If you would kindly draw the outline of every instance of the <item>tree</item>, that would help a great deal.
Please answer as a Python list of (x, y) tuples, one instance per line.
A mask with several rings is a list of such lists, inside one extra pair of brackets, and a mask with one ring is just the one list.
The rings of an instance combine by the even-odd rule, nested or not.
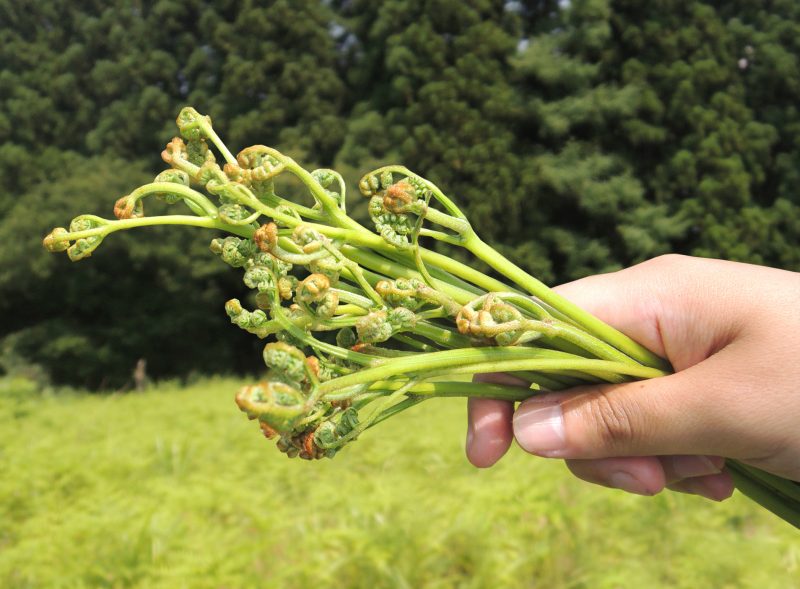
[[(557, 12), (552, 27), (527, 39), (524, 49), (513, 59), (515, 83), (521, 105), (517, 128), (515, 149), (523, 156), (519, 181), (530, 205), (520, 210), (522, 224), (535, 229), (545, 257), (551, 262), (551, 275), (560, 280), (572, 279), (592, 273), (616, 269), (627, 256), (624, 239), (632, 234), (624, 229), (633, 215), (646, 213), (650, 206), (645, 197), (645, 190), (627, 157), (606, 144), (605, 135), (636, 114), (641, 100), (640, 91), (634, 86), (606, 79), (602, 61), (613, 42), (609, 21), (612, 11), (607, 1), (572, 2), (568, 9)], [(658, 253), (665, 247), (649, 234), (647, 240), (640, 239), (638, 245), (641, 258)]]
[(537, 246), (535, 232), (521, 222), (521, 211), (530, 204), (519, 183), (520, 165), (515, 149), (513, 127), (518, 106), (510, 78), (509, 56), (514, 55), (521, 33), (519, 16), (506, 2), (481, 0), (467, 2), (451, 1), (394, 0), (377, 5), (367, 2), (349, 2), (342, 8), (352, 32), (350, 83), (362, 89), (350, 119), (347, 139), (336, 164), (346, 169), (369, 168), (379, 164), (401, 162), (438, 184), (461, 204), (484, 238), (496, 245), (525, 243), (519, 250), (533, 252), (522, 263), (547, 276), (548, 265)]
[(242, 294), (239, 279), (207, 252), (210, 236), (173, 232), (162, 242), (157, 231), (137, 236), (135, 249), (126, 237), (117, 238), (90, 261), (65, 269), (66, 260), (49, 258), (38, 243), (51, 226), (62, 224), (77, 213), (105, 208), (161, 169), (158, 153), (176, 132), (173, 120), (182, 106), (190, 102), (214, 116), (216, 126), (235, 149), (251, 143), (271, 143), (311, 161), (329, 162), (342, 139), (340, 115), (343, 85), (338, 76), (334, 40), (329, 32), (330, 12), (318, 2), (215, 2), (162, 0), (138, 2), (85, 0), (76, 2), (0, 2), (0, 185), (0, 210), (4, 248), (0, 288), (0, 311), (5, 319), (0, 338), (26, 360), (45, 364), (55, 381), (91, 386), (119, 386), (140, 356), (148, 357), (148, 370), (156, 377), (184, 375), (193, 370), (214, 371), (253, 369), (259, 365), (253, 342), (228, 326), (222, 307), (225, 299)]
[[(189, 228), (150, 228), (147, 235), (115, 234), (91, 259), (74, 264), (64, 256), (54, 256), (41, 249), (41, 238), (51, 227), (63, 224), (69, 216), (89, 211), (106, 216), (116, 196), (150, 179), (145, 164), (106, 157), (85, 158), (73, 154), (67, 158), (69, 165), (58, 177), (21, 196), (9, 211), (0, 228), (0, 293), (0, 313), (4, 318), (0, 338), (3, 347), (31, 362), (45, 366), (54, 381), (88, 387), (117, 388), (125, 384), (139, 358), (146, 358), (149, 372), (156, 377), (183, 375), (196, 371), (227, 373), (257, 370), (261, 359), (251, 337), (231, 328), (223, 307), (225, 299), (247, 294), (238, 276), (209, 254), (208, 245), (213, 235), (200, 233)], [(158, 214), (157, 203), (148, 203), (151, 213)]]
[[(206, 8), (200, 16), (200, 32), (206, 43), (194, 48), (187, 68), (196, 82), (187, 96), (190, 103), (211, 113), (225, 124), (221, 127), (232, 145), (241, 147), (262, 143), (291, 151), (304, 161), (329, 165), (344, 140), (343, 106), (345, 102), (345, 86), (338, 72), (338, 56), (332, 30), (334, 16), (324, 3), (314, 0), (276, 0), (270, 3), (256, 2), (235, 3), (236, 11)], [(214, 84), (202, 82), (208, 76)]]
[[(798, 268), (794, 205), (777, 187), (787, 183), (796, 151), (788, 137), (780, 138), (778, 127), (791, 131), (798, 118), (793, 105), (774, 101), (778, 91), (791, 91), (795, 61), (791, 52), (796, 24), (775, 25), (798, 10), (775, 4), (770, 10), (747, 9), (748, 3), (725, 3), (724, 12), (738, 16), (729, 22), (722, 10), (707, 2), (644, 3), (629, 1), (582, 0), (569, 3), (557, 28), (532, 38), (528, 49), (517, 64), (526, 111), (521, 127), (532, 139), (531, 150), (547, 149), (534, 163), (543, 166), (530, 179), (533, 192), (547, 191), (562, 205), (547, 224), (554, 259), (564, 258), (563, 278), (603, 269), (608, 262), (626, 265), (668, 250)], [(746, 60), (748, 41), (764, 43), (766, 56), (758, 70)], [(756, 72), (769, 80), (789, 79), (765, 85), (755, 78)], [(568, 217), (567, 227), (552, 231)]]
[[(268, 1), (192, 0), (0, 2), (0, 238), (0, 310), (7, 319), (0, 336), (26, 358), (48, 365), (57, 380), (97, 386), (107, 373), (118, 384), (141, 353), (165, 342), (178, 346), (186, 329), (208, 326), (191, 334), (198, 347), (175, 347), (147, 364), (157, 376), (184, 374), (193, 367), (245, 369), (239, 358), (255, 359), (249, 340), (226, 328), (219, 303), (239, 293), (238, 279), (206, 255), (207, 236), (171, 232), (169, 240), (137, 241), (136, 251), (125, 253), (122, 236), (91, 261), (67, 269), (37, 250), (42, 233), (78, 212), (102, 207), (160, 169), (158, 151), (174, 133), (173, 117), (187, 102), (208, 113), (233, 150), (255, 142), (276, 146), (308, 165), (336, 166), (353, 186), (362, 173), (384, 163), (403, 163), (440, 185), (461, 204), (483, 237), (546, 282), (558, 282), (624, 266), (670, 250), (800, 269), (800, 109), (800, 4), (792, 0), (735, 1), (535, 0), (272, 0)], [(106, 318), (124, 300), (136, 300), (149, 319), (122, 316), (118, 332)], [(366, 220), (366, 199), (355, 200), (349, 209)], [(99, 323), (87, 313), (91, 303), (104, 317)], [(100, 300), (100, 292), (112, 295), (113, 308)], [(192, 305), (173, 304), (192, 292)]]

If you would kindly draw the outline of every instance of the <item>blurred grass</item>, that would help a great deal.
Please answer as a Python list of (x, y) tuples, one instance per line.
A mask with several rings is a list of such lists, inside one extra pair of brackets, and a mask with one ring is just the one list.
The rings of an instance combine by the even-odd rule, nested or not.
[(143, 394), (103, 397), (81, 395), (42, 398), (23, 381), (0, 384), (0, 588), (59, 587), (235, 588), (240, 587), (449, 587), (590, 588), (645, 587), (800, 588), (800, 545), (796, 531), (738, 496), (720, 505), (673, 493), (645, 499), (585, 485), (571, 478), (561, 463), (534, 459), (515, 449), (497, 467), (483, 472), (470, 467), (463, 457), (464, 404), (454, 399), (428, 402), (373, 429), (335, 459), (312, 463), (284, 458), (235, 407), (231, 397), (239, 382), (213, 379), (184, 389), (167, 384)]

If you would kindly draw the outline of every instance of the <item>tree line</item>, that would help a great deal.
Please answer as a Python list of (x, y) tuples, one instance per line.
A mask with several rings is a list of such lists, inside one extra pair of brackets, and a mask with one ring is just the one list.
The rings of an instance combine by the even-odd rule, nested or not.
[(173, 229), (131, 236), (116, 235), (89, 261), (71, 265), (64, 256), (47, 256), (39, 242), (49, 229), (86, 210), (107, 216), (110, 203), (162, 169), (158, 154), (174, 132), (174, 117), (188, 103), (210, 116), (232, 149), (263, 142), (283, 150), (308, 167), (336, 167), (354, 185), (361, 173), (384, 163), (402, 163), (440, 185), (464, 207), (482, 236), (546, 282), (555, 283), (618, 268), (670, 251), (800, 269), (800, 111), (800, 5), (793, 0), (667, 1), (650, 3), (627, 0), (275, 0), (268, 2), (221, 0), (58, 0), (46, 3), (0, 0), (0, 363), (6, 371), (33, 365), (55, 382), (95, 388), (123, 387), (139, 357), (155, 377), (187, 376), (194, 372), (242, 372), (259, 370), (258, 342), (228, 325), (222, 302), (245, 293), (239, 277), (208, 255), (209, 235)]

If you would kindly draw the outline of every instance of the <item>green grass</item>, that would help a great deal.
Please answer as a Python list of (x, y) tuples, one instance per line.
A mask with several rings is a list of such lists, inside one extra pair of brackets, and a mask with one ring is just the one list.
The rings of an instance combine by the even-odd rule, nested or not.
[(480, 472), (463, 458), (464, 404), (456, 400), (431, 401), (384, 423), (333, 459), (312, 463), (284, 458), (238, 410), (231, 399), (238, 382), (216, 379), (185, 389), (166, 385), (142, 395), (41, 397), (14, 382), (0, 385), (0, 587), (142, 587), (150, 588), (459, 587), (582, 588), (655, 587), (729, 587), (800, 588), (800, 546), (796, 530), (738, 496), (720, 505), (677, 494), (640, 498), (587, 485), (572, 478), (561, 463), (532, 458), (515, 449), (495, 468)]

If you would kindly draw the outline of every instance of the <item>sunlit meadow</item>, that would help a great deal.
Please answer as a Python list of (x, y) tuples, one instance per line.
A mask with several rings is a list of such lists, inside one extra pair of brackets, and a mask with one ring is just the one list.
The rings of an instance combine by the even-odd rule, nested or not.
[(740, 496), (719, 505), (675, 493), (645, 499), (590, 486), (573, 479), (561, 463), (531, 458), (516, 448), (495, 468), (479, 472), (463, 458), (464, 404), (458, 400), (432, 400), (364, 435), (334, 459), (311, 462), (286, 459), (236, 408), (231, 397), (240, 382), (218, 379), (188, 386), (164, 385), (138, 395), (41, 395), (25, 381), (2, 381), (0, 395), (0, 588), (64, 587), (230, 588), (243, 587), (524, 587), (528, 588), (707, 587), (800, 588), (800, 548), (793, 528)]

